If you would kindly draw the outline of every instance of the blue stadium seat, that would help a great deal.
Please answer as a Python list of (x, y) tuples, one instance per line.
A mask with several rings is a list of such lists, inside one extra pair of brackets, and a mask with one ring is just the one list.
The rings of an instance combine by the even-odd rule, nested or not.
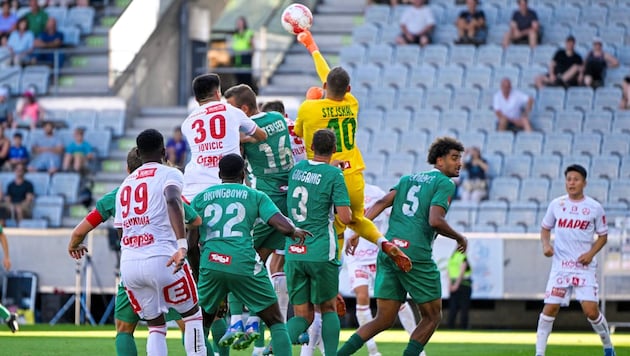
[(513, 149), (513, 154), (528, 154), (534, 156), (539, 155), (542, 151), (544, 135), (538, 132), (517, 132), (516, 138)]
[(538, 64), (547, 68), (554, 55), (558, 49), (557, 45), (547, 44), (540, 44), (535, 47), (532, 53), (531, 64), (534, 65)]
[(620, 158), (617, 156), (611, 155), (613, 156), (600, 156), (592, 160), (589, 173), (589, 177), (605, 178), (609, 180), (616, 180), (619, 175), (620, 162)]
[[(566, 39), (569, 34), (571, 29), (569, 25), (561, 23), (556, 22), (549, 26), (545, 27), (543, 40), (550, 44), (558, 45), (562, 45)], [(553, 54), (547, 59), (547, 64), (552, 60)]]
[(22, 219), (18, 224), (18, 228), (27, 229), (44, 229), (48, 228), (48, 220), (46, 219)]
[(563, 88), (553, 87), (544, 87), (539, 91), (538, 100), (538, 105), (539, 110), (546, 110), (550, 109), (556, 111), (563, 110), (564, 106), (565, 95), (565, 91)]
[(126, 115), (124, 109), (104, 109), (99, 111), (97, 117), (97, 129), (109, 129), (112, 133), (114, 137), (119, 137), (124, 134), (125, 124), (125, 117)]
[(571, 87), (567, 90), (566, 97), (566, 109), (572, 110), (577, 109), (584, 111), (590, 111), (592, 106), (594, 96), (594, 92), (591, 88), (585, 87)]
[(585, 188), (585, 194), (591, 197), (596, 200), (602, 204), (608, 203), (608, 199), (609, 181), (606, 179), (592, 179), (592, 178), (588, 180), (588, 184)]
[(446, 110), (451, 107), (451, 103), (452, 91), (447, 88), (434, 88), (434, 89), (427, 91), (425, 97), (424, 108), (427, 109), (436, 108), (440, 110)]
[(417, 131), (423, 131), (429, 134), (435, 132), (439, 129), (440, 115), (440, 111), (433, 109), (427, 109), (423, 110), (417, 111), (414, 114), (412, 130)]
[(480, 203), (477, 215), (477, 225), (488, 225), (493, 226), (496, 231), (497, 226), (501, 226), (505, 224), (508, 207), (508, 203), (504, 201), (485, 200)]
[(377, 108), (385, 110), (393, 109), (396, 98), (397, 93), (396, 89), (392, 88), (382, 87), (378, 87), (370, 91), (368, 103), (368, 108)]
[(579, 154), (575, 154), (573, 155), (568, 155), (563, 157), (562, 161), (561, 170), (561, 174), (564, 175), (564, 169), (570, 165), (574, 164), (578, 164), (582, 166), (588, 170), (591, 164), (591, 157), (590, 157), (586, 155)]
[(25, 179), (29, 181), (33, 184), (34, 192), (35, 196), (43, 196), (47, 195), (50, 183), (50, 175), (45, 172), (30, 172), (25, 174)]
[(75, 109), (68, 112), (67, 122), (68, 126), (72, 128), (77, 127), (82, 127), (88, 130), (96, 128), (97, 118), (97, 111), (93, 109)]
[(446, 64), (448, 56), (448, 47), (438, 44), (431, 44), (426, 46), (422, 52), (422, 58), (420, 63), (427, 64), (432, 64), (436, 66), (443, 66)]
[(48, 221), (48, 225), (52, 227), (57, 227), (61, 226), (62, 219), (64, 207), (64, 201), (62, 197), (56, 196), (43, 196), (41, 197), (37, 197), (34, 204), (33, 213), (33, 218), (38, 219), (44, 219)]
[(555, 115), (555, 128), (556, 132), (568, 132), (574, 134), (581, 133), (584, 119), (584, 115), (582, 111), (577, 110), (570, 110), (558, 111)]
[(606, 136), (602, 143), (601, 152), (602, 156), (616, 155), (620, 157), (624, 157), (630, 153), (630, 135), (626, 133), (614, 133)]
[(487, 172), (490, 178), (498, 177), (502, 175), (503, 161), (503, 156), (499, 154), (489, 154), (483, 153), (483, 157), (485, 158), (488, 163), (489, 168)]
[(81, 31), (78, 27), (74, 26), (65, 26), (57, 28), (63, 35), (63, 45), (75, 47), (80, 45), (80, 41)]
[(429, 65), (421, 65), (412, 68), (411, 75), (408, 86), (420, 86), (424, 88), (432, 88), (435, 86), (436, 68)]
[(460, 133), (459, 137), (460, 143), (461, 141), (465, 148), (474, 147), (478, 147), (482, 153), (485, 148), (485, 143), (486, 135), (482, 132), (472, 132), (469, 130), (462, 133)]
[(510, 177), (496, 177), (491, 181), (491, 185), (489, 191), (489, 200), (503, 200), (509, 202), (513, 202), (518, 200), (520, 184), (520, 180), (518, 178)]
[(467, 88), (478, 88), (482, 89), (490, 87), (490, 85), (492, 74), (492, 69), (488, 67), (473, 67), (467, 69), (465, 73), (465, 81), (464, 86)]
[[(554, 199), (556, 198), (567, 194), (566, 189), (566, 185), (564, 180), (555, 180), (551, 182), (551, 185), (549, 191), (549, 197), (550, 199)], [(542, 218), (540, 218), (539, 221), (542, 221)], [(544, 217), (544, 212), (543, 215)]]
[(383, 110), (375, 108), (362, 108), (359, 112), (358, 118), (360, 127), (369, 129), (372, 132), (378, 132), (381, 126), (383, 115)]
[(597, 5), (593, 3), (593, 5), (582, 8), (580, 20), (580, 24), (597, 24), (595, 25), (606, 23), (607, 18), (608, 14), (608, 10), (607, 7)]
[(368, 63), (357, 67), (354, 72), (352, 78), (352, 84), (358, 86), (365, 86), (371, 89), (377, 87), (380, 76), (381, 69), (376, 64)]
[(526, 233), (527, 229), (523, 225), (519, 225), (508, 224), (500, 226), (499, 225), (496, 229), (497, 234), (498, 233), (505, 234), (511, 233), (518, 234)]
[(355, 139), (356, 143), (358, 146), (360, 151), (364, 154), (365, 154), (371, 151), (371, 135), (369, 130), (360, 128), (359, 129), (356, 133)]
[(524, 227), (528, 231), (532, 230), (536, 227), (539, 231), (539, 226), (540, 222), (537, 220), (538, 204), (534, 202), (520, 201), (522, 202), (514, 202), (510, 204), (509, 210), (507, 216), (507, 225), (519, 225)]
[(399, 177), (413, 173), (415, 171), (414, 166), (415, 157), (408, 153), (398, 153), (388, 157), (387, 167), (386, 171), (389, 176)]
[(598, 133), (602, 135), (606, 135), (610, 134), (612, 125), (612, 113), (607, 111), (599, 111), (595, 111), (587, 112), (585, 116), (583, 128), (583, 132), (587, 133), (592, 132)]
[(593, 106), (594, 110), (604, 109), (613, 110), (617, 109), (621, 98), (621, 91), (619, 88), (611, 87), (599, 87), (595, 92), (595, 98)]
[(399, 64), (385, 66), (383, 72), (382, 71), (381, 84), (383, 86), (391, 86), (395, 87), (399, 89), (405, 88), (407, 84), (407, 79), (409, 76), (409, 71), (405, 65)]
[(524, 88), (525, 87), (534, 87), (535, 81), (538, 76), (543, 75), (547, 73), (547, 68), (539, 65), (531, 65), (533, 66), (526, 67), (521, 69), (521, 74), (519, 80), (520, 86)]
[(401, 133), (399, 152), (411, 153), (416, 155), (421, 158), (426, 154), (428, 147), (427, 145), (428, 135), (426, 132), (418, 131), (409, 131)]
[(461, 65), (467, 68), (472, 67), (475, 60), (476, 52), (476, 47), (472, 45), (458, 45), (451, 48), (449, 59), (449, 64), (454, 65)]
[(393, 57), (393, 47), (388, 44), (373, 44), (369, 46), (367, 54), (367, 63), (374, 63), (380, 65), (378, 66), (384, 67), (390, 65), (392, 61)]
[(621, 6), (611, 6), (611, 8), (608, 17), (608, 25), (622, 25), (625, 27), (628, 18), (630, 18), (630, 8)]
[(381, 130), (375, 137), (376, 138), (372, 143), (372, 152), (383, 153), (390, 156), (397, 152), (397, 146), (399, 142), (399, 133), (392, 128)]
[(534, 114), (530, 118), (533, 129), (547, 134), (554, 132), (555, 118), (555, 113), (548, 111), (544, 111), (542, 112), (538, 112)]
[(366, 48), (358, 44), (352, 44), (352, 45), (341, 48), (340, 53), (340, 62), (346, 64), (350, 64), (356, 66), (363, 63), (366, 56)]
[(468, 111), (464, 110), (449, 110), (442, 113), (440, 123), (440, 131), (452, 131), (457, 133), (458, 135), (465, 132), (468, 124), (469, 115)]
[(374, 4), (369, 6), (365, 10), (365, 20), (367, 23), (382, 24), (389, 22), (390, 18), (390, 5)]
[[(627, 205), (630, 204), (630, 197), (627, 192), (630, 192), (630, 180), (611, 180), (608, 198), (609, 202), (614, 203), (621, 202)], [(624, 213), (625, 216), (627, 209)]]
[(414, 111), (420, 110), (423, 104), (424, 100), (424, 88), (406, 88), (400, 90), (396, 107), (399, 109), (410, 109)]
[(357, 44), (361, 44), (368, 45), (377, 43), (377, 40), (379, 36), (379, 28), (375, 25), (370, 23), (366, 23), (366, 24), (354, 27), (352, 31), (352, 42)]
[(56, 21), (58, 26), (64, 23), (67, 15), (68, 10), (66, 7), (60, 6), (48, 6), (44, 8), (44, 10), (48, 15), (50, 17), (55, 18)]
[(477, 110), (479, 105), (480, 91), (475, 88), (456, 88), (454, 94), (452, 105), (455, 109)]
[(372, 153), (364, 156), (364, 160), (366, 167), (366, 173), (372, 174), (377, 177), (381, 177), (384, 173), (385, 161), (385, 155), (378, 153)]
[(469, 120), (468, 131), (473, 132), (482, 132), (487, 135), (491, 133), (495, 132), (497, 120), (494, 112), (486, 110), (480, 110), (476, 111), (472, 111)]
[(467, 229), (471, 224), (471, 214), (470, 209), (466, 207), (464, 208), (460, 208), (456, 206), (455, 202), (459, 201), (453, 201), (446, 216), (447, 222), (453, 226), (459, 226), (464, 228), (462, 229)]
[(405, 109), (391, 109), (384, 112), (384, 125), (400, 132), (407, 132), (411, 129), (412, 117), (412, 111)]
[(95, 15), (95, 9), (92, 7), (73, 7), (69, 9), (64, 25), (65, 26), (75, 25), (79, 27), (83, 35), (91, 34), (93, 30)]
[(528, 46), (514, 45), (510, 45), (505, 49), (504, 53), (504, 57), (503, 64), (506, 66), (516, 66), (522, 68), (529, 66), (530, 62), (531, 52), (530, 48)]
[(515, 88), (519, 87), (520, 70), (515, 67), (496, 67), (493, 72), (493, 78), (491, 83), (491, 87), (500, 88), (500, 82), (505, 78), (509, 78), (513, 87)]
[(481, 46), (477, 49), (476, 64), (479, 65), (487, 65), (494, 68), (502, 65), (503, 50), (500, 46), (493, 44), (490, 44)]
[(489, 153), (499, 153), (505, 157), (512, 154), (514, 139), (514, 135), (511, 131), (496, 132), (492, 131), (486, 133), (486, 151)]
[(573, 144), (572, 148), (575, 153), (588, 155), (592, 157), (597, 156), (600, 154), (601, 137), (599, 134), (593, 133), (582, 133), (574, 135)]
[(395, 62), (397, 63), (404, 64), (408, 66), (413, 67), (417, 64), (420, 57), (420, 47), (416, 45), (400, 45), (396, 47), (395, 54)]
[(58, 172), (52, 176), (51, 183), (49, 190), (49, 195), (59, 195), (63, 197), (68, 204), (76, 203), (78, 197), (78, 193), (80, 182), (80, 176), (76, 173), (72, 173)]
[(554, 12), (554, 22), (559, 23), (564, 23), (570, 26), (573, 26), (577, 24), (580, 13), (580, 9), (575, 7), (569, 6), (564, 6), (561, 11)]
[(520, 179), (524, 179), (530, 176), (532, 157), (527, 155), (511, 155), (508, 159), (504, 161), (503, 175), (507, 177), (516, 177)]
[(521, 183), (521, 187), (519, 195), (519, 201), (527, 201), (534, 202), (540, 206), (544, 204), (548, 201), (548, 193), (550, 184), (548, 179), (542, 178), (525, 178)]
[(561, 158), (556, 155), (543, 155), (541, 156), (535, 156), (532, 164), (531, 177), (536, 178), (545, 178), (551, 180), (558, 178), (560, 176)]
[(439, 87), (448, 87), (452, 89), (459, 88), (462, 86), (463, 82), (464, 71), (462, 67), (457, 65), (450, 65), (439, 68), (437, 72), (437, 81), (436, 85)]
[(381, 28), (380, 35), (380, 43), (396, 44), (397, 37), (400, 35), (400, 28), (398, 24), (389, 24), (391, 25), (384, 26)]

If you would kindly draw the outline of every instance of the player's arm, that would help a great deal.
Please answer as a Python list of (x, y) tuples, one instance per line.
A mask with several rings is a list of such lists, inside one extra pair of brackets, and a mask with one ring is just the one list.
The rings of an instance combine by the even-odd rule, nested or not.
[(167, 266), (175, 265), (174, 273), (180, 270), (183, 265), (188, 248), (186, 236), (182, 202), (181, 195), (181, 188), (175, 185), (168, 185), (164, 190), (167, 206), (168, 217), (176, 237), (178, 250), (167, 262)]
[(384, 210), (392, 206), (395, 197), (397, 192), (394, 188), (388, 193), (384, 196), (375, 202), (373, 206), (368, 209), (365, 213), (365, 217), (371, 220), (373, 220), (379, 216)]
[(3, 265), (6, 270), (9, 270), (11, 267), (11, 259), (10, 261), (8, 242), (7, 238), (3, 231), (0, 231), (0, 245), (2, 246), (3, 252)]
[(68, 246), (68, 251), (71, 257), (75, 259), (80, 259), (88, 252), (87, 248), (83, 243), (84, 240), (88, 233), (94, 230), (103, 220), (102, 216), (97, 209), (93, 209), (79, 224), (76, 225), (71, 234), (71, 239)]
[(599, 235), (592, 245), (591, 249), (587, 252), (578, 257), (578, 261), (584, 265), (589, 265), (594, 257), (604, 246), (607, 242), (607, 234)]
[(431, 205), (429, 213), (429, 225), (439, 234), (449, 238), (454, 239), (459, 244), (457, 249), (461, 252), (465, 252), (467, 245), (467, 239), (452, 228), (445, 219), (446, 211), (443, 206), (435, 205)]
[(319, 50), (318, 47), (311, 34), (310, 31), (307, 30), (302, 32), (297, 35), (297, 40), (305, 46), (307, 50), (311, 53), (318, 76), (323, 84), (326, 82), (329, 71), (330, 73), (330, 68), (328, 64), (323, 56)]
[(546, 257), (550, 257), (553, 256), (554, 252), (553, 246), (551, 244), (551, 230), (544, 227), (541, 228), (540, 237), (543, 249), (543, 253)]
[(346, 225), (350, 224), (352, 221), (352, 212), (350, 206), (335, 206), (336, 213), (341, 222)]
[(299, 244), (303, 244), (306, 236), (311, 236), (313, 235), (309, 232), (296, 227), (293, 222), (282, 214), (278, 212), (272, 216), (267, 222), (271, 226), (280, 232), (284, 235), (299, 240)]

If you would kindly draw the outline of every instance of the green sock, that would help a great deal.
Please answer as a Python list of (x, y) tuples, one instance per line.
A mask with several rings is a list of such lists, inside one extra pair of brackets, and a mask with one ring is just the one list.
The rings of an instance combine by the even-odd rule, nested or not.
[(129, 333), (117, 333), (115, 340), (116, 352), (118, 356), (137, 356), (137, 349), (133, 335)]
[(288, 321), (286, 325), (290, 339), (292, 344), (297, 344), (299, 335), (306, 331), (309, 325), (306, 319), (302, 317), (295, 316)]
[(254, 346), (257, 347), (265, 347), (265, 327), (266, 329), (264, 322), (261, 321), (260, 325), (259, 326), (260, 337), (256, 340)]
[(340, 321), (338, 316), (336, 312), (328, 312), (322, 314), (322, 338), (326, 355), (335, 355), (337, 349), (339, 344), (340, 325)]
[(228, 300), (229, 314), (232, 315), (239, 315), (243, 314), (243, 306), (242, 302), (235, 297), (232, 293), (228, 293)]
[(214, 345), (214, 349), (217, 350), (220, 356), (229, 356), (229, 347), (220, 347), (217, 343), (225, 333), (228, 327), (225, 319), (217, 319), (212, 323), (211, 330)]
[(286, 326), (284, 323), (277, 323), (269, 327), (271, 335), (271, 342), (273, 350), (273, 354), (276, 356), (283, 356), (288, 355), (288, 356), (292, 355), (292, 349), (291, 344)]
[(353, 354), (361, 348), (365, 342), (359, 335), (355, 333), (350, 338), (337, 352), (336, 356), (348, 356)]
[(207, 350), (207, 355), (209, 356), (213, 356), (214, 354), (213, 347), (212, 349), (212, 344), (209, 340), (208, 335), (209, 337), (210, 330), (209, 328), (203, 327), (204, 338)]
[(0, 305), (0, 318), (6, 320), (10, 317), (10, 313), (8, 309), (4, 306), (1, 303)]
[(410, 339), (409, 343), (408, 343), (406, 348), (404, 351), (403, 356), (416, 356), (420, 354), (423, 351), (424, 347), (421, 343), (415, 340), (411, 339)]

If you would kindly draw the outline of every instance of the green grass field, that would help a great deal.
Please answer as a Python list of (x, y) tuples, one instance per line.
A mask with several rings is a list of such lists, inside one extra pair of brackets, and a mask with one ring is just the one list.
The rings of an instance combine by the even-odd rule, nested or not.
[[(0, 344), (4, 351), (12, 350), (10, 354), (23, 356), (32, 355), (115, 355), (114, 342), (115, 332), (113, 326), (93, 327), (89, 326), (59, 325), (54, 326), (42, 325), (23, 326), (17, 334), (11, 334), (5, 327), (0, 333)], [(448, 356), (452, 355), (481, 356), (534, 355), (535, 331), (444, 331), (438, 330), (425, 350), (429, 356)], [(594, 333), (583, 332), (577, 333), (555, 332), (550, 337), (547, 356), (590, 356), (603, 354), (599, 339)], [(401, 355), (406, 345), (407, 335), (403, 330), (394, 330), (383, 333), (376, 338), (380, 351), (384, 356)], [(181, 333), (176, 329), (169, 329), (168, 340), (170, 355), (185, 355), (181, 342)], [(630, 333), (614, 333), (613, 338), (619, 356), (630, 355)], [(147, 332), (146, 327), (140, 326), (136, 333), (136, 337), (139, 355), (146, 354), (145, 347)], [(343, 330), (340, 338), (343, 342), (351, 335), (352, 331)], [(245, 351), (232, 351), (231, 355), (251, 355), (251, 350)], [(356, 355), (367, 355), (365, 347)], [(299, 351), (295, 347), (294, 354), (299, 356)]]

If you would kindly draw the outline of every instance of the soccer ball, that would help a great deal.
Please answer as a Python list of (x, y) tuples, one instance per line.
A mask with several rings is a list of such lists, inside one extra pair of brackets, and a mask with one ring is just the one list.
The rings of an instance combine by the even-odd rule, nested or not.
[(309, 29), (312, 25), (313, 21), (313, 16), (309, 8), (304, 5), (296, 3), (288, 6), (283, 12), (281, 18), (281, 23), (285, 30), (292, 34), (298, 34), (304, 31)]

